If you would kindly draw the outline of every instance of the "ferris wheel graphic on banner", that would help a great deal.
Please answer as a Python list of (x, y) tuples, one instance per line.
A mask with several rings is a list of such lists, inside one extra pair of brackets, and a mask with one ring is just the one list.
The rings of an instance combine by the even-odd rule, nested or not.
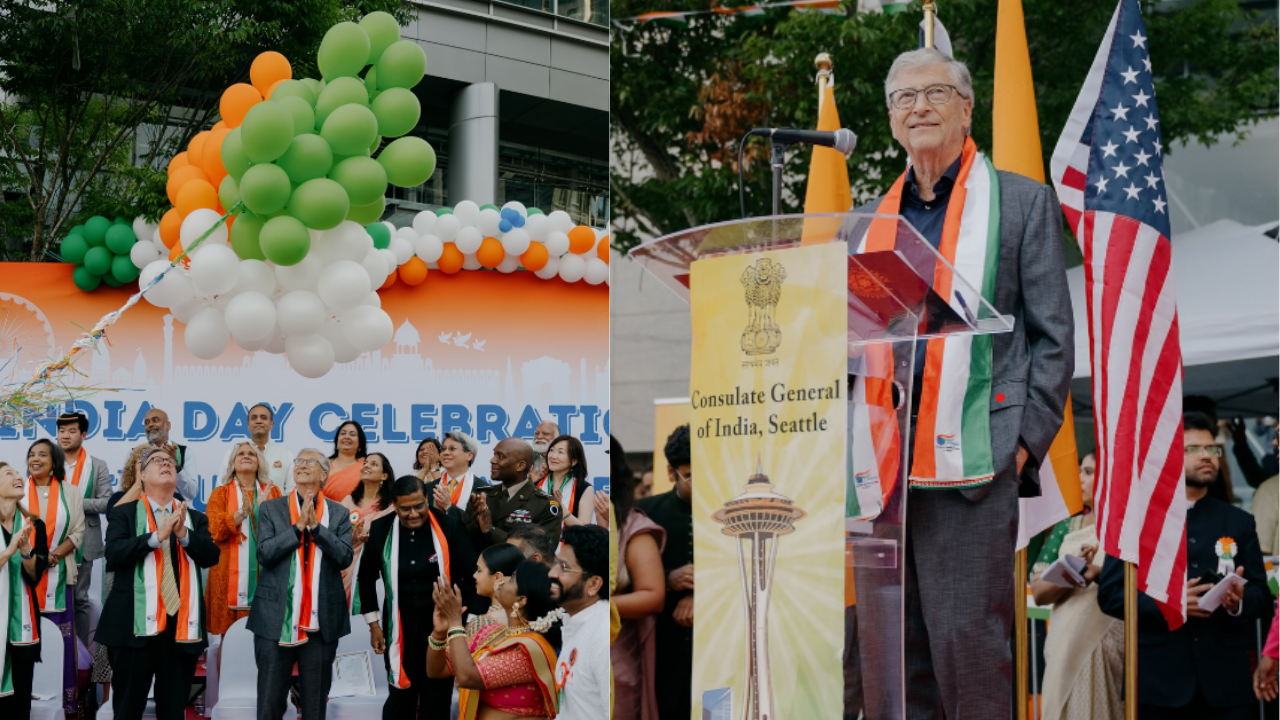
[(0, 387), (25, 382), (34, 374), (41, 364), (53, 356), (55, 348), (54, 332), (46, 316), (36, 305), (24, 298), (10, 293), (0, 292)]

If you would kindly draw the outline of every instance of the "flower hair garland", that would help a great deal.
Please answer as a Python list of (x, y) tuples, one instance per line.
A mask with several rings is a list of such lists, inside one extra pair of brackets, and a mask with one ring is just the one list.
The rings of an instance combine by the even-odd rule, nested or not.
[(562, 608), (556, 608), (540, 618), (534, 620), (529, 623), (529, 628), (541, 634), (545, 633), (559, 620), (564, 620), (569, 614)]

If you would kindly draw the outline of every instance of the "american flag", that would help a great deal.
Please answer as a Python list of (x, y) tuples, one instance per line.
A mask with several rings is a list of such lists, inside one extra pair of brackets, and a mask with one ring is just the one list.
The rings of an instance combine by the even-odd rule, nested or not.
[(1162, 164), (1163, 153), (1146, 31), (1137, 0), (1120, 0), (1051, 161), (1051, 171), (1065, 214), (1083, 248), (1096, 433), (1098, 438), (1095, 507), (1100, 544), (1107, 554), (1137, 564), (1138, 587), (1158, 603), (1171, 629), (1185, 622), (1186, 522), (1182, 426), (1181, 358), (1171, 257), (1170, 226)]

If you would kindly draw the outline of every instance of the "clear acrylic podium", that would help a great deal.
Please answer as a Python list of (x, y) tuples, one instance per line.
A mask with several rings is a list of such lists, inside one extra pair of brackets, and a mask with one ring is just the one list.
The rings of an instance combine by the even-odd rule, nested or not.
[[(954, 268), (904, 219), (896, 215), (843, 214), (835, 215), (791, 215), (738, 220), (690, 229), (633, 248), (629, 256), (688, 303), (690, 267), (700, 259), (783, 250), (806, 244), (847, 243), (847, 385), (848, 424), (843, 461), (833, 458), (829, 480), (845, 484), (845, 568), (830, 568), (831, 573), (845, 573), (844, 707), (847, 717), (857, 717), (860, 710), (868, 720), (897, 720), (904, 717), (904, 554), (912, 423), (912, 398), (918, 341), (941, 336), (1008, 332), (1013, 328), (1013, 318), (999, 314), (964, 277), (965, 268)], [(745, 703), (735, 716), (750, 720), (766, 717), (770, 711)], [(696, 592), (742, 593), (739, 587), (707, 588), (700, 583)], [(774, 684), (785, 682), (784, 669), (775, 667)], [(695, 715), (703, 688), (693, 687)], [(832, 529), (832, 542), (839, 542), (840, 529)], [(776, 720), (800, 720), (778, 712)], [(835, 598), (820, 598), (814, 602), (840, 602)], [(701, 717), (721, 717), (704, 709)], [(805, 279), (787, 277), (787, 284)]]

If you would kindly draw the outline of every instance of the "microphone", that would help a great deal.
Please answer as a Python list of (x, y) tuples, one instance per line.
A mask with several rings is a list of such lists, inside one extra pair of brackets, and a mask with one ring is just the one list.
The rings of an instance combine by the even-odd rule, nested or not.
[(792, 128), (758, 128), (750, 131), (749, 135), (770, 137), (774, 142), (785, 144), (808, 144), (834, 148), (846, 156), (852, 153), (857, 143), (857, 135), (850, 130), (844, 128), (834, 131), (801, 130)]

